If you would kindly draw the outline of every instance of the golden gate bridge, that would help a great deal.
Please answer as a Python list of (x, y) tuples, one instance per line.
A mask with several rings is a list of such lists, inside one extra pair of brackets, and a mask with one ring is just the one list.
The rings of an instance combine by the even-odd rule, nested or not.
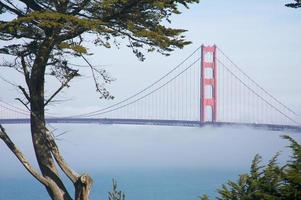
[[(113, 103), (112, 105), (96, 110), (90, 112), (65, 116), (56, 116), (46, 115), (46, 123), (84, 123), (117, 124), (154, 125), (181, 126), (200, 126), (209, 125), (214, 126), (233, 125), (237, 126), (241, 125), (274, 130), (286, 130), (301, 131), (301, 119), (299, 115), (281, 102), (275, 97), (267, 91), (249, 76), (224, 53), (221, 49), (216, 46), (206, 46), (202, 45), (170, 71), (145, 88), (119, 102)], [(8, 124), (29, 123), (31, 112), (0, 100), (0, 124)]]

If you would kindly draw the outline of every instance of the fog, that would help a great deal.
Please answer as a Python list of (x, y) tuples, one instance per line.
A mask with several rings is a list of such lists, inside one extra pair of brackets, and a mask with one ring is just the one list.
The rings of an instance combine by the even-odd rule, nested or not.
[[(289, 143), (279, 137), (283, 134), (288, 134), (300, 142), (301, 140), (301, 135), (296, 133), (290, 133), (261, 130), (255, 130), (248, 128), (213, 128), (207, 127), (203, 128), (144, 126), (114, 125), (99, 125), (95, 124), (83, 125), (75, 125), (57, 125), (51, 128), (56, 128), (55, 135), (64, 134), (57, 138), (58, 145), (67, 162), (76, 170), (80, 172), (115, 170), (132, 169), (146, 169), (199, 168), (234, 169), (248, 169), (253, 158), (257, 153), (263, 156), (264, 163), (268, 161), (275, 153), (281, 151), (280, 162), (283, 162), (288, 159), (289, 151), (285, 146)], [(29, 134), (28, 125), (7, 125), (6, 128), (8, 133), (32, 163), (36, 164)], [(0, 176), (6, 176), (13, 177), (27, 175), (27, 173), (18, 161), (3, 143), (0, 143), (0, 161), (1, 165)]]

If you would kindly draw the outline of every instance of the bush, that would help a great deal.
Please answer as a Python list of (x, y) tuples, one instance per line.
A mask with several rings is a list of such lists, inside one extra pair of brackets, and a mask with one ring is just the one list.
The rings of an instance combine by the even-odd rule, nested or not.
[[(238, 181), (234, 182), (229, 180), (228, 183), (223, 185), (218, 191), (219, 195), (216, 199), (221, 200), (301, 200), (301, 145), (296, 142), (295, 140), (288, 136), (282, 136), (283, 138), (288, 140), (290, 143), (289, 147), (292, 151), (292, 155), (285, 165), (281, 166), (277, 163), (278, 153), (270, 160), (266, 166), (261, 166), (261, 157), (258, 155), (255, 156), (252, 162), (251, 167), (249, 174), (240, 175)], [(204, 195), (199, 198), (202, 200), (209, 200), (208, 196)]]
[(117, 183), (113, 178), (113, 184), (112, 191), (108, 193), (108, 199), (111, 200), (125, 200), (125, 194), (121, 191), (118, 189)]

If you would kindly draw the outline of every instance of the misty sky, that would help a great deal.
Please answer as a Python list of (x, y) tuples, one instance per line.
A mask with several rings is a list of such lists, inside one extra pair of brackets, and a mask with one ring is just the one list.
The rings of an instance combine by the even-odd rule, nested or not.
[[(107, 49), (90, 45), (89, 50), (95, 54), (87, 59), (94, 65), (103, 65), (110, 75), (116, 79), (108, 88), (116, 98), (114, 102), (99, 100), (91, 76), (89, 68), (80, 68), (80, 71), (84, 76), (72, 82), (70, 89), (63, 91), (56, 100), (66, 100), (49, 106), (49, 112), (63, 112), (78, 111), (77, 113), (99, 109), (105, 105), (113, 103), (133, 94), (148, 85), (168, 71), (185, 58), (195, 49), (202, 44), (216, 44), (246, 72), (266, 89), (281, 101), (301, 114), (301, 86), (299, 78), (301, 71), (301, 41), (298, 37), (301, 35), (300, 10), (285, 8), (284, 4), (288, 1), (270, 0), (265, 1), (255, 0), (251, 2), (235, 1), (209, 0), (211, 1), (202, 1), (196, 5), (191, 5), (190, 10), (183, 9), (183, 14), (173, 17), (171, 26), (187, 29), (186, 38), (194, 43), (182, 49), (174, 51), (168, 58), (156, 53), (146, 55), (146, 62), (141, 62), (132, 54), (130, 49), (124, 47), (125, 41), (119, 50), (114, 47)], [(1, 99), (11, 103), (19, 104), (13, 99), (21, 93), (0, 79)], [(19, 83), (23, 78), (11, 70), (1, 70), (1, 76), (9, 79), (15, 83)], [(46, 90), (48, 95), (58, 87), (55, 81), (48, 79)], [(71, 59), (71, 63), (86, 64), (81, 58)]]
[[(301, 9), (297, 10), (283, 7), (289, 1), (275, 0), (256, 0), (250, 1), (228, 0), (203, 0), (197, 5), (191, 5), (191, 10), (183, 10), (183, 14), (173, 17), (172, 26), (187, 29), (186, 37), (194, 43), (181, 50), (176, 50), (170, 57), (165, 57), (158, 54), (147, 54), (145, 62), (139, 62), (129, 49), (124, 47), (120, 49), (107, 49), (90, 46), (90, 51), (95, 54), (87, 59), (94, 65), (103, 65), (116, 80), (109, 88), (118, 101), (130, 95), (143, 88), (171, 69), (201, 44), (216, 44), (246, 72), (276, 97), (301, 115), (301, 86), (300, 82), (301, 66)], [(67, 126), (58, 126), (60, 132), (67, 131), (75, 133), (66, 135), (60, 144), (64, 154), (70, 162), (81, 168), (105, 167), (134, 165), (151, 166), (179, 166), (184, 165), (209, 167), (222, 165), (231, 167), (239, 165), (248, 165), (255, 153), (264, 154), (267, 159), (279, 150), (283, 150), (287, 143), (279, 139), (279, 133), (249, 130), (228, 130), (230, 137), (221, 130), (200, 130), (192, 128), (148, 127), (117, 126), (113, 127), (98, 126), (88, 127), (84, 125), (74, 128)], [(66, 101), (48, 108), (50, 112), (67, 112), (71, 110), (86, 111), (100, 108), (109, 103), (99, 100), (89, 73), (89, 69), (81, 68), (81, 72), (87, 75), (72, 82), (70, 89), (64, 91), (57, 99)], [(25, 173), (19, 167), (16, 160), (4, 145), (0, 143), (0, 152), (1, 174)], [(27, 127), (23, 132), (22, 126), (8, 126), (8, 131), (33, 161), (33, 156)], [(16, 89), (0, 80), (0, 99), (16, 104), (13, 99), (20, 94)], [(16, 83), (21, 83), (22, 78), (13, 71), (1, 69), (0, 75)], [(75, 147), (83, 155), (91, 155), (78, 163), (79, 157), (72, 152)], [(47, 93), (52, 91), (58, 86), (51, 80), (47, 80)], [(77, 59), (72, 59), (72, 63), (85, 64), (83, 60)], [(293, 135), (297, 140), (301, 141), (300, 135)], [(86, 134), (92, 134), (89, 138), (85, 139)], [(225, 156), (230, 160), (224, 161)], [(187, 133), (184, 138), (183, 133)], [(219, 154), (222, 149), (223, 154)]]

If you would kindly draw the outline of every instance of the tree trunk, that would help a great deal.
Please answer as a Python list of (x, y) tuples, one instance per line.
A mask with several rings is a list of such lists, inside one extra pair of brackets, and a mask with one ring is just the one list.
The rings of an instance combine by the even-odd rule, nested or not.
[[(49, 147), (46, 134), (50, 134), (46, 130), (44, 110), (44, 100), (43, 83), (40, 83), (38, 87), (38, 91), (31, 91), (31, 112), (32, 110), (31, 119), (31, 126), (32, 138), (35, 152), (38, 163), (41, 171), (44, 177), (51, 183), (50, 186), (46, 186), (47, 191), (50, 196), (53, 200), (72, 200), (58, 174), (53, 158), (51, 150)], [(77, 181), (74, 183), (75, 191), (75, 200), (89, 200), (89, 196), (91, 189), (92, 183), (93, 183), (92, 179), (89, 175), (85, 174), (77, 177)]]
[(91, 188), (93, 181), (89, 175), (86, 174), (79, 177), (75, 184), (75, 200), (89, 200), (89, 196), (91, 189)]
[[(31, 127), (32, 139), (36, 157), (42, 174), (47, 180), (49, 184), (45, 186), (50, 197), (54, 200), (70, 200), (72, 199), (60, 178), (53, 158), (58, 159), (58, 148), (55, 152), (51, 147), (50, 143), (52, 142), (57, 149), (57, 147), (54, 140), (50, 141), (46, 139), (49, 133), (46, 128), (45, 119), (45, 99), (44, 95), (45, 73), (47, 62), (54, 45), (54, 39), (48, 37), (41, 45), (32, 68), (29, 83), (28, 81), (28, 86), (30, 94), (31, 122)], [(88, 200), (92, 184), (92, 178), (86, 174), (81, 176), (77, 175), (72, 179), (75, 189), (75, 200)], [(66, 168), (71, 169), (66, 163), (62, 163), (58, 162), (59, 166), (66, 169)], [(67, 172), (63, 169), (64, 173), (70, 178)], [(61, 162), (63, 157), (59, 157)]]
[(50, 196), (53, 200), (69, 200), (72, 198), (68, 195), (67, 191), (59, 177), (50, 149), (48, 147), (46, 139), (46, 133), (45, 124), (44, 109), (45, 108), (41, 109), (41, 103), (32, 100), (31, 105), (31, 109), (33, 113), (31, 116), (31, 127), (32, 139), (35, 152), (38, 163), (41, 171), (44, 177), (50, 181), (50, 187), (46, 187), (47, 190)]
[(52, 156), (51, 151), (48, 147), (46, 139), (46, 135), (44, 105), (44, 88), (45, 78), (44, 80), (46, 66), (48, 59), (50, 53), (53, 47), (53, 40), (49, 39), (44, 41), (39, 50), (36, 58), (32, 68), (29, 84), (30, 97), (31, 101), (31, 127), (32, 139), (36, 157), (41, 171), (44, 177), (49, 180), (50, 186), (46, 188), (50, 196), (54, 200), (70, 200), (71, 198), (66, 189), (64, 185), (60, 179)]

